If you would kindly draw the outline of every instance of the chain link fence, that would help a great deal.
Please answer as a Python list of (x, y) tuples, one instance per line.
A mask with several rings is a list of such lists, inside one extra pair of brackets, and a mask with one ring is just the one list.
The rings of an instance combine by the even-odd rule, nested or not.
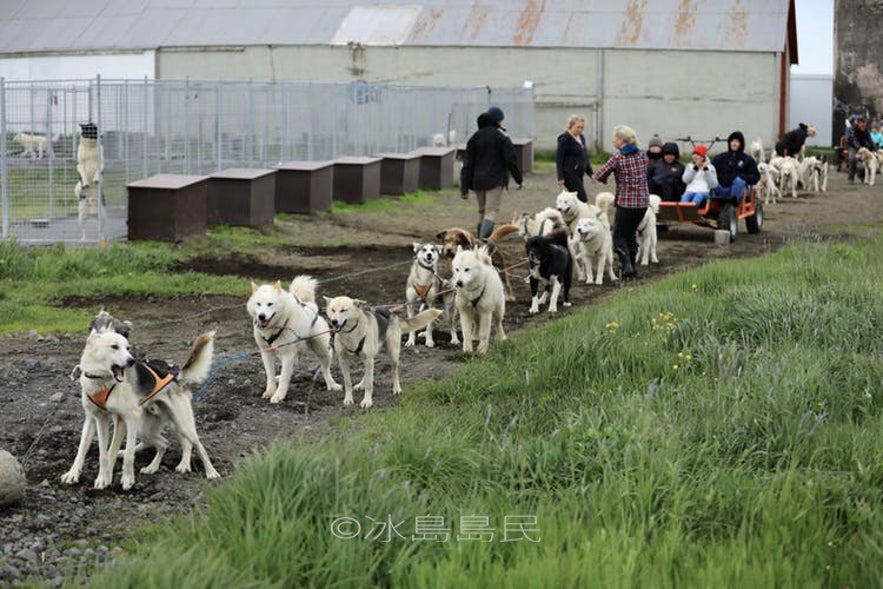
[[(271, 168), (285, 161), (323, 161), (345, 156), (392, 152), (404, 153), (426, 145), (455, 145), (464, 143), (476, 128), (476, 117), (493, 103), (505, 110), (508, 133), (518, 137), (534, 137), (534, 98), (532, 89), (520, 88), (399, 86), (356, 83), (277, 83), (170, 80), (104, 80), (100, 79), (13, 83), (0, 78), (0, 166), (2, 197), (2, 238), (25, 243), (119, 240), (126, 237), (126, 184), (159, 173), (206, 175), (229, 168)], [(97, 124), (101, 166), (96, 185), (80, 189), (77, 154), (81, 141), (81, 124)], [(105, 207), (94, 206), (99, 194)]]

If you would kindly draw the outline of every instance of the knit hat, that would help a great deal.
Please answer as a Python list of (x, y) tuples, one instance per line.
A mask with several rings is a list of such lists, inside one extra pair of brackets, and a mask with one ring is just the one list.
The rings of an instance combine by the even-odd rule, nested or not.
[(695, 146), (692, 151), (692, 154), (697, 154), (704, 158), (707, 156), (707, 150), (708, 150), (707, 146), (703, 145), (700, 144)]
[(649, 141), (648, 147), (660, 147), (660, 149), (663, 145), (663, 142), (659, 135), (658, 134), (654, 134)]
[(498, 106), (492, 106), (488, 109), (487, 113), (494, 122), (499, 123), (504, 120), (504, 113)]

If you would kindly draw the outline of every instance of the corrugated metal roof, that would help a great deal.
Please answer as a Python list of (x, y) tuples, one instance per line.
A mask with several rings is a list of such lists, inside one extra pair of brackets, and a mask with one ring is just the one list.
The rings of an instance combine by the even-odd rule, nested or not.
[(345, 44), (352, 41), (368, 45), (585, 47), (591, 48), (692, 49), (761, 52), (779, 52), (784, 48), (789, 25), (789, 0), (521, 0), (430, 0), (426, 1), (384, 0), (382, 4), (343, 0), (0, 0), (0, 53), (137, 50), (182, 46)]

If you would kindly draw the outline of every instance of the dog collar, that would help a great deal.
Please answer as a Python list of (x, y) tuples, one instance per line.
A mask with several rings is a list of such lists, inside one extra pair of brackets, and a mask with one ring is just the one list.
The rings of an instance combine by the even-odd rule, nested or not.
[(429, 271), (434, 272), (434, 268), (431, 266), (427, 266), (420, 262), (422, 261), (418, 260), (417, 259), (417, 264), (421, 267)]

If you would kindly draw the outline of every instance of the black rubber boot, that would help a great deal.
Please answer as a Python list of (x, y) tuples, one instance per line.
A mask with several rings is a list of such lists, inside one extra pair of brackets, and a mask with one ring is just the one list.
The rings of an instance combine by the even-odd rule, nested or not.
[(635, 277), (636, 273), (635, 267), (629, 255), (626, 251), (617, 248), (616, 252), (620, 260), (620, 270), (622, 279), (629, 279)]
[(489, 238), (494, 228), (495, 224), (492, 220), (484, 219), (481, 223), (479, 227), (478, 238)]

